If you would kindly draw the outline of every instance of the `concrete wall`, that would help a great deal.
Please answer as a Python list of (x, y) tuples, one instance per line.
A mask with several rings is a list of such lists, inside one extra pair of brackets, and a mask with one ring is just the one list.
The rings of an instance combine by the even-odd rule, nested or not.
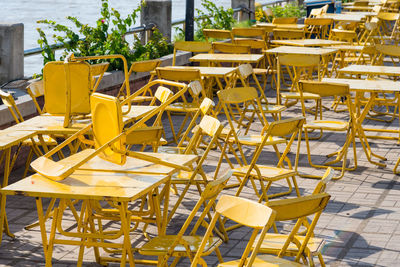
[(255, 13), (254, 15), (255, 7), (255, 0), (231, 0), (231, 6), (233, 9), (236, 8), (245, 7), (252, 11), (252, 12), (250, 15), (250, 17), (247, 13), (243, 13), (243, 16), (240, 18), (238, 19), (243, 20), (255, 19)]
[(141, 13), (141, 24), (147, 24), (152, 23), (156, 24), (159, 31), (165, 36), (170, 43), (171, 40), (171, 27), (172, 14), (171, 16), (172, 8), (172, 0), (145, 0), (145, 3)]
[(12, 80), (17, 79), (23, 78), (24, 74), (24, 25), (21, 23), (0, 24), (0, 84), (2, 84)]

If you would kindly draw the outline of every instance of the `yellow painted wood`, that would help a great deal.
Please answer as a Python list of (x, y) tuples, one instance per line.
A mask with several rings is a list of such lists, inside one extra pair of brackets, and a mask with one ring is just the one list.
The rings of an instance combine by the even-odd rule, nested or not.
[(231, 62), (238, 63), (256, 63), (256, 64), (262, 60), (263, 56), (264, 55), (252, 54), (202, 54), (198, 54), (191, 58), (190, 57), (190, 61), (195, 62), (209, 62), (220, 63), (224, 62), (233, 63)]
[(329, 40), (321, 39), (305, 39), (301, 40), (272, 40), (271, 43), (273, 44), (287, 46), (311, 47), (329, 46), (336, 45), (343, 45), (347, 44), (346, 42), (342, 41)]
[(233, 39), (231, 31), (227, 30), (213, 29), (203, 29), (203, 34), (205, 38), (206, 41), (209, 42), (209, 38), (215, 39), (218, 40)]
[(348, 66), (338, 70), (339, 73), (357, 74), (368, 75), (385, 75), (396, 76), (400, 76), (400, 67), (392, 66), (386, 66), (366, 65), (350, 65)]
[(179, 51), (183, 51), (195, 53), (207, 53), (211, 52), (212, 48), (211, 43), (206, 42), (190, 41), (178, 41), (174, 43), (173, 61), (171, 65), (175, 66), (176, 60), (176, 52)]
[(325, 82), (344, 84), (345, 84), (349, 85), (350, 89), (350, 90), (354, 91), (369, 92), (400, 92), (400, 82), (393, 81), (387, 80), (367, 80), (353, 79), (331, 78), (323, 78), (322, 81)]
[(214, 53), (218, 52), (221, 53), (240, 54), (250, 54), (251, 50), (251, 47), (249, 46), (241, 45), (237, 44), (225, 43), (217, 42), (213, 42), (212, 45), (212, 52)]

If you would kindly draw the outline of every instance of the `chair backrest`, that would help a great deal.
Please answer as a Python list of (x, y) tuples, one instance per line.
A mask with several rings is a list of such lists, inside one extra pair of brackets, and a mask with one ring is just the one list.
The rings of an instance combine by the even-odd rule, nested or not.
[(3, 103), (9, 110), (16, 123), (20, 123), (20, 122), (24, 121), (23, 117), (18, 108), (12, 95), (1, 90), (0, 91), (0, 98), (2, 99)]
[[(164, 265), (168, 260), (175, 248), (181, 241), (185, 233), (202, 206), (205, 206), (192, 229), (190, 234), (193, 235), (195, 234), (200, 226), (204, 225), (204, 220), (210, 210), (214, 205), (216, 199), (222, 190), (224, 189), (227, 182), (232, 175), (232, 171), (229, 171), (221, 177), (211, 182), (207, 183), (206, 188), (205, 188), (196, 204), (192, 209), (185, 222), (181, 227), (173, 242), (170, 246), (168, 251), (163, 258), (159, 263), (160, 266), (164, 266)], [(211, 227), (214, 228), (215, 224)]]
[(210, 41), (209, 38), (215, 39), (218, 40), (232, 39), (232, 35), (231, 31), (227, 30), (213, 29), (203, 29), (203, 34), (205, 38), (205, 39), (208, 43)]
[(280, 17), (278, 18), (274, 18), (272, 22), (274, 24), (296, 24), (298, 20), (298, 18), (296, 17), (289, 17), (283, 18), (285, 17)]
[(300, 39), (304, 39), (305, 37), (305, 32), (304, 30), (300, 30), (282, 29), (274, 29), (273, 32), (273, 36), (275, 40), (285, 40)]
[(234, 43), (238, 45), (250, 46), (251, 49), (256, 50), (260, 50), (260, 52), (254, 51), (251, 52), (254, 53), (262, 53), (262, 49), (263, 50), (267, 48), (266, 41), (257, 39), (234, 39)]
[(251, 87), (250, 84), (250, 79), (252, 79), (255, 81), (256, 87), (257, 90), (260, 95), (261, 99), (266, 103), (268, 103), (268, 101), (263, 89), (262, 88), (254, 72), (253, 67), (249, 64), (243, 64), (238, 66), (237, 70), (238, 76), (243, 86), (247, 87)]
[(236, 27), (232, 29), (232, 34), (235, 40), (236, 39), (239, 37), (251, 38), (263, 40), (265, 41), (266, 39), (266, 34), (264, 29), (260, 28), (238, 28)]
[(358, 36), (355, 30), (347, 30), (333, 29), (332, 31), (331, 29), (330, 38), (328, 39), (334, 40), (347, 42), (350, 44), (359, 44)]
[(329, 33), (333, 26), (334, 20), (330, 18), (306, 18), (304, 22), (307, 27), (308, 27), (307, 38), (311, 38), (313, 34), (317, 38), (325, 39), (329, 37)]
[(333, 168), (329, 167), (325, 172), (320, 181), (319, 181), (312, 194), (316, 194), (325, 192), (327, 184), (331, 181), (334, 176), (334, 172), (335, 172)]
[[(271, 227), (275, 217), (275, 212), (268, 207), (259, 203), (243, 198), (226, 195), (222, 195), (216, 206), (216, 212), (204, 236), (197, 252), (194, 258), (191, 266), (197, 266), (206, 244), (217, 221), (221, 216), (253, 229), (250, 239), (245, 249), (237, 266), (252, 266), (257, 254), (259, 248), (265, 235), (270, 227)], [(255, 245), (255, 249), (253, 250), (249, 259), (247, 259), (252, 249), (252, 247), (259, 233), (260, 233), (257, 244)]]
[[(319, 193), (317, 194), (290, 199), (276, 200), (268, 202), (267, 205), (276, 212), (275, 222), (276, 221), (298, 220), (292, 229), (278, 255), (278, 257), (284, 256), (287, 249), (293, 241), (299, 249), (296, 255), (295, 261), (299, 262), (307, 246), (309, 239), (313, 236), (313, 232), (321, 214), (329, 202), (330, 195), (326, 193)], [(307, 226), (307, 231), (304, 239), (301, 241), (295, 237), (299, 234), (299, 230), (302, 225)], [(311, 215), (314, 215), (311, 225), (302, 223)]]
[(206, 42), (190, 41), (179, 41), (174, 43), (173, 61), (172, 64), (174, 67), (176, 63), (176, 52), (180, 50), (181, 51), (183, 51), (195, 53), (210, 53), (212, 48), (211, 43)]
[(395, 66), (400, 66), (400, 60), (399, 62), (400, 56), (400, 47), (397, 45), (389, 45), (375, 44), (376, 52), (377, 52), (373, 60), (373, 64), (379, 65), (383, 65), (384, 61), (385, 63), (385, 58), (388, 57), (390, 62)]
[(35, 81), (29, 84), (26, 88), (27, 93), (29, 94), (32, 99), (37, 110), (39, 114), (45, 113), (44, 112), (44, 108), (40, 107), (39, 102), (38, 104), (37, 98), (43, 96), (44, 94), (44, 85), (43, 80), (38, 80), (40, 81)]
[(216, 52), (234, 54), (250, 54), (251, 50), (251, 48), (250, 46), (234, 44), (229, 43), (213, 42), (212, 45), (212, 52), (214, 53)]

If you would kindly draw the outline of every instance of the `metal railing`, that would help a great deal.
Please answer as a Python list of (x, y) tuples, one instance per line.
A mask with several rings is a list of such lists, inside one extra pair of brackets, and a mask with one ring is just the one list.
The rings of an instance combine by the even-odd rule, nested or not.
[[(140, 33), (145, 33), (144, 38), (144, 43), (148, 41), (150, 37), (152, 32), (157, 25), (153, 23), (149, 23), (149, 24), (136, 27), (129, 29), (125, 35), (135, 34)], [(32, 56), (42, 53), (44, 49), (39, 47), (35, 48), (24, 50), (24, 57)], [(252, 11), (245, 7), (240, 7), (233, 9), (234, 13), (238, 15), (238, 20), (240, 21), (244, 13), (250, 14)], [(172, 26), (183, 25), (184, 27), (185, 19), (172, 20), (171, 24)], [(286, 0), (270, 0), (268, 3), (262, 4), (262, 6), (278, 4), (279, 3), (286, 2)], [(53, 50), (63, 49), (64, 43), (57, 43), (49, 46)], [(201, 19), (203, 16), (198, 16), (194, 19)], [(80, 40), (84, 40), (83, 38)]]

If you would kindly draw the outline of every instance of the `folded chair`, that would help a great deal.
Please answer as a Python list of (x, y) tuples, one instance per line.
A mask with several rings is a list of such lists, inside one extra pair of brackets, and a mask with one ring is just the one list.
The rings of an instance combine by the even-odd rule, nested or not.
[[(276, 212), (275, 221), (286, 221), (297, 220), (289, 234), (282, 234), (268, 233), (262, 238), (261, 236), (256, 239), (257, 241), (262, 240), (260, 247), (252, 247), (260, 253), (277, 255), (277, 257), (269, 255), (263, 255), (257, 256), (263, 261), (278, 264), (282, 257), (295, 257), (294, 261), (299, 263), (301, 259), (305, 265), (314, 266), (313, 256), (318, 256), (321, 266), (325, 266), (322, 256), (321, 251), (325, 243), (324, 239), (314, 237), (314, 230), (319, 219), (322, 213), (329, 201), (330, 195), (326, 193), (319, 193), (308, 196), (305, 196), (292, 199), (275, 200), (267, 203), (267, 206)], [(314, 216), (310, 224), (303, 222), (307, 221), (307, 216)], [(300, 226), (307, 226), (305, 233), (300, 233)]]
[[(175, 258), (170, 266), (176, 266), (182, 257), (187, 257), (192, 261), (201, 244), (202, 253), (197, 257), (210, 255), (214, 250), (222, 263), (222, 258), (218, 246), (223, 242), (218, 236), (212, 236), (208, 235), (206, 240), (207, 244), (201, 243), (203, 237), (197, 234), (200, 226), (207, 225), (206, 221), (206, 217), (213, 206), (215, 201), (219, 194), (224, 188), (232, 172), (228, 172), (218, 179), (207, 184), (199, 199), (187, 218), (185, 222), (180, 229), (177, 235), (160, 235), (155, 237), (145, 244), (139, 249), (139, 253), (143, 255), (158, 256), (158, 261), (152, 264), (157, 264), (157, 266), (168, 266), (168, 259), (175, 256)], [(200, 210), (201, 206), (204, 206), (196, 222), (194, 219)], [(184, 235), (191, 225), (191, 229), (192, 229), (188, 235)], [(213, 223), (208, 226), (214, 230), (215, 224), (213, 220)], [(151, 261), (145, 260), (146, 263), (151, 264)]]
[[(170, 104), (166, 109), (167, 114), (171, 130), (174, 144), (178, 144), (181, 136), (184, 130), (189, 118), (193, 118), (193, 114), (197, 112), (199, 109), (201, 101), (207, 96), (207, 94), (204, 89), (204, 84), (199, 70), (195, 69), (187, 69), (183, 68), (181, 69), (164, 67), (160, 67), (156, 69), (158, 78), (163, 79), (183, 82), (190, 83), (188, 88), (189, 94), (188, 96), (182, 95), (180, 99)], [(172, 117), (172, 113), (179, 114), (184, 114), (183, 120), (179, 127), (178, 131), (175, 131), (174, 124)], [(172, 88), (172, 90), (176, 90), (176, 88)]]
[[(257, 146), (254, 152), (250, 164), (233, 169), (233, 175), (240, 177), (241, 183), (235, 195), (239, 196), (245, 185), (250, 181), (255, 192), (255, 193), (259, 198), (259, 202), (266, 201), (267, 203), (269, 198), (290, 194), (292, 190), (292, 186), (289, 178), (292, 178), (293, 185), (295, 189), (297, 196), (301, 196), (299, 190), (295, 176), (299, 175), (297, 171), (300, 149), (302, 126), (305, 120), (304, 117), (297, 117), (295, 118), (287, 119), (273, 122), (264, 128), (262, 134), (262, 141)], [(281, 155), (277, 150), (278, 162), (275, 167), (271, 166), (263, 165), (257, 163), (263, 150), (265, 145), (269, 143), (274, 138), (280, 138), (289, 136), (285, 149)], [(282, 179), (286, 180), (289, 187), (288, 191), (268, 195), (268, 191), (272, 184), (272, 183)], [(288, 157), (292, 144), (297, 137), (298, 139), (297, 146), (294, 165), (293, 165)], [(256, 185), (256, 180), (259, 181), (262, 193), (259, 195), (259, 190)], [(287, 165), (285, 168), (285, 162)]]
[[(304, 93), (310, 93), (319, 95), (322, 99), (328, 97), (333, 97), (335, 96), (340, 97), (345, 101), (349, 113), (349, 117), (348, 121), (323, 120), (321, 115), (319, 121), (316, 116), (313, 120), (307, 120), (305, 124), (303, 125), (309, 163), (312, 167), (319, 168), (328, 168), (329, 165), (331, 168), (342, 170), (339, 176), (332, 178), (334, 179), (338, 179), (342, 178), (346, 170), (355, 170), (357, 166), (357, 158), (355, 142), (356, 129), (356, 122), (354, 110), (348, 85), (322, 82), (306, 81), (300, 81), (299, 85), (301, 100), (303, 116), (306, 116), (305, 98), (302, 97)], [(317, 130), (321, 131), (346, 132), (346, 139), (340, 150), (327, 155), (327, 157), (335, 157), (334, 159), (322, 165), (315, 164), (312, 162), (309, 133)], [(347, 157), (349, 145), (353, 145), (354, 167), (349, 168), (347, 165)], [(316, 178), (321, 178), (321, 176), (310, 175), (304, 174), (300, 174), (301, 177)], [(342, 160), (342, 166), (340, 167), (331, 166), (332, 164), (338, 163)]]
[[(274, 221), (275, 216), (275, 212), (270, 208), (247, 199), (226, 195), (222, 195), (216, 206), (216, 211), (214, 216), (198, 248), (191, 265), (193, 267), (200, 265), (203, 266), (207, 266), (206, 261), (202, 258), (208, 254), (208, 249), (213, 228), (214, 228), (217, 221), (221, 217), (228, 219), (252, 229), (249, 242), (248, 242), (240, 259), (232, 261), (224, 262), (220, 259), (219, 267), (238, 266), (259, 266), (259, 260), (257, 256), (258, 250), (262, 241), (257, 242), (256, 238), (259, 233), (260, 237), (259, 241), (263, 238)], [(252, 246), (255, 247), (250, 255)]]
[[(122, 110), (121, 106), (130, 101), (129, 97), (120, 103), (117, 98), (101, 94), (96, 93), (91, 96), (92, 100), (91, 106), (92, 112), (92, 124), (87, 126), (44, 155), (31, 163), (31, 167), (37, 172), (50, 179), (57, 180), (62, 180), (67, 177), (77, 169), (96, 156), (116, 164), (123, 165), (126, 161), (128, 157), (133, 157), (174, 168), (180, 169), (191, 170), (189, 166), (182, 166), (176, 163), (160, 158), (151, 153), (137, 152), (127, 150), (125, 141), (130, 134), (134, 134), (134, 131), (144, 126), (147, 121), (156, 115), (161, 116), (164, 109), (172, 102), (184, 94), (187, 89), (186, 85), (168, 81), (156, 80), (148, 84), (150, 85), (166, 86), (176, 86), (182, 88), (176, 94), (157, 107), (148, 112), (130, 127), (125, 130), (124, 127)], [(52, 156), (66, 146), (77, 139), (82, 142), (95, 147), (86, 149), (74, 154), (69, 157), (56, 162), (52, 160)], [(95, 141), (85, 139), (84, 135), (89, 133), (91, 130)]]

